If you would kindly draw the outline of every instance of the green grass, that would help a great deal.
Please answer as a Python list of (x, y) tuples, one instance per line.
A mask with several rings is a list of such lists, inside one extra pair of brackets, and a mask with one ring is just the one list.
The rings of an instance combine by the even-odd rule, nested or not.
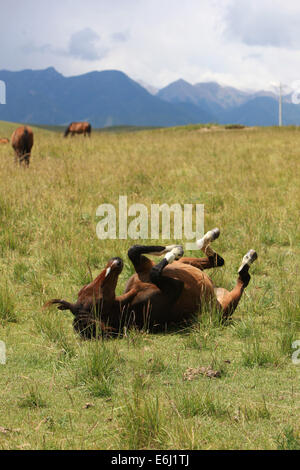
[(295, 432), (293, 428), (287, 427), (278, 438), (278, 450), (300, 450), (300, 436), (295, 435)]
[(109, 348), (107, 347), (105, 342), (101, 342), (91, 341), (84, 350), (81, 351), (81, 355), (79, 357), (79, 370), (76, 374), (75, 380), (75, 384), (79, 386), (84, 386), (94, 397), (110, 397), (113, 393), (113, 388), (116, 372), (119, 371), (122, 366), (123, 360), (118, 350)]
[(9, 288), (8, 285), (3, 285), (5, 286), (0, 286), (0, 324), (4, 324), (8, 322), (16, 322), (17, 320), (17, 316), (15, 310), (15, 305), (13, 293), (12, 288)]
[[(7, 365), (0, 365), (0, 426), (11, 430), (0, 434), (0, 449), (298, 449), (300, 432), (300, 367), (291, 363), (292, 342), (300, 338), (300, 233), (298, 227), (300, 204), (299, 181), (300, 159), (300, 134), (298, 128), (275, 128), (229, 131), (210, 125), (210, 132), (204, 132), (202, 124), (178, 128), (150, 130), (118, 129), (114, 132), (94, 132), (91, 138), (63, 139), (61, 129), (36, 129), (31, 163), (28, 171), (15, 166), (10, 145), (0, 145), (1, 182), (0, 186), (0, 339), (6, 343)], [(103, 203), (118, 205), (119, 195), (128, 195), (128, 204), (143, 203), (149, 208), (152, 203), (203, 203), (205, 207), (205, 228), (221, 227), (221, 235), (214, 245), (226, 262), (225, 266), (210, 273), (215, 284), (231, 290), (242, 256), (251, 248), (257, 249), (259, 257), (251, 269), (252, 279), (231, 321), (223, 325), (216, 314), (208, 309), (189, 328), (156, 334), (131, 330), (118, 339), (91, 342), (80, 339), (72, 329), (72, 313), (41, 309), (49, 298), (76, 299), (79, 289), (101, 270), (110, 256), (121, 256), (125, 262), (116, 292), (121, 293), (133, 269), (127, 258), (127, 250), (136, 240), (99, 240), (96, 235), (96, 208)], [(208, 367), (221, 372), (219, 379), (198, 375), (190, 381), (184, 379), (186, 369)], [(9, 137), (16, 125), (0, 122), (0, 135)]]
[(19, 400), (18, 406), (21, 408), (42, 408), (47, 406), (45, 401), (42, 397), (39, 390), (37, 385), (32, 385), (32, 384), (27, 386), (27, 390), (25, 393)]

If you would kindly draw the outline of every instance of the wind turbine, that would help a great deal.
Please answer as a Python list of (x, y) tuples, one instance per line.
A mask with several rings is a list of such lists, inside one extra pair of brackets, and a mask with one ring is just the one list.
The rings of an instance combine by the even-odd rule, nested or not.
[(284, 86), (287, 90), (287, 87), (280, 82), (270, 82), (270, 84), (276, 91), (276, 95), (279, 91), (278, 98), (279, 105), (278, 108), (278, 123), (279, 127), (282, 127), (282, 100), (284, 88)]
[(280, 81), (279, 86), (279, 127), (282, 127), (282, 85)]

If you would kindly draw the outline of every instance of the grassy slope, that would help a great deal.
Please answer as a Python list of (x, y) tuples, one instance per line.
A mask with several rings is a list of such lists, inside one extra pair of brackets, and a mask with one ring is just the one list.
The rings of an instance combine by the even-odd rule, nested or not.
[[(14, 167), (11, 146), (0, 146), (1, 181), (0, 186), (0, 339), (7, 343), (8, 360), (6, 366), (0, 366), (0, 448), (48, 449), (165, 448), (197, 449), (300, 448), (299, 377), (300, 367), (291, 363), (291, 341), (300, 338), (300, 286), (298, 281), (300, 264), (299, 198), (300, 132), (292, 129), (272, 129), (202, 133), (195, 127), (116, 134), (96, 134), (89, 140), (80, 137), (66, 140), (59, 134), (40, 129), (36, 131), (30, 171)], [(97, 206), (104, 202), (118, 204), (118, 196), (128, 194), (128, 203), (205, 203), (205, 229), (220, 226), (222, 233), (215, 246), (226, 261), (226, 267), (211, 273), (216, 283), (228, 288), (233, 286), (241, 256), (252, 246), (259, 254), (259, 259), (252, 269), (252, 280), (230, 324), (223, 327), (207, 315), (190, 330), (157, 335), (133, 332), (125, 338), (103, 342), (84, 343), (72, 332), (71, 313), (45, 312), (40, 307), (52, 296), (75, 300), (77, 291), (90, 277), (89, 266), (94, 276), (111, 255), (122, 256), (126, 263), (117, 289), (121, 292), (132, 269), (125, 254), (132, 241), (99, 241), (95, 234)], [(183, 381), (186, 368), (209, 365), (223, 372), (220, 379), (211, 379), (201, 376), (192, 381)], [(16, 125), (0, 123), (0, 135), (9, 135)]]

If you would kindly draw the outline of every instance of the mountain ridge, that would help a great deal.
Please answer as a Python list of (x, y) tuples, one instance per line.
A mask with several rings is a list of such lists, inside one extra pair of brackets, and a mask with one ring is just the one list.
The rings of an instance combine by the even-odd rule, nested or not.
[[(223, 86), (215, 82), (200, 82), (193, 85), (183, 79), (179, 79), (154, 93), (148, 91), (150, 85), (135, 81), (122, 71), (116, 70), (93, 71), (69, 77), (65, 77), (53, 67), (40, 70), (27, 69), (19, 71), (0, 70), (0, 79), (6, 83), (6, 104), (0, 106), (0, 120), (46, 125), (66, 125), (72, 121), (89, 120), (94, 127), (120, 126), (125, 125), (160, 127), (213, 122), (223, 124), (234, 123), (248, 125), (275, 125), (278, 121), (278, 99), (274, 93), (266, 91), (244, 91), (228, 86)], [(291, 103), (291, 95), (285, 95), (283, 108), (284, 124), (300, 124), (300, 106)]]
[(65, 77), (51, 67), (44, 70), (27, 70), (15, 72), (0, 70), (0, 77), (6, 84), (6, 105), (2, 105), (0, 109), (0, 119), (5, 121), (43, 124), (64, 125), (72, 121), (89, 120), (95, 128), (116, 125), (169, 126), (200, 122), (206, 122), (212, 118), (208, 112), (199, 108), (193, 109), (166, 102), (151, 94), (140, 85), (122, 72), (116, 70), (96, 71), (70, 77)]

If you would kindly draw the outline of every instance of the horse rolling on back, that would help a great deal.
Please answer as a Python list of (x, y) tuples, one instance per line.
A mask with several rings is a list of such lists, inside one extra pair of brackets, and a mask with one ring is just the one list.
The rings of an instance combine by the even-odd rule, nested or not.
[(87, 122), (72, 122), (68, 127), (65, 132), (63, 137), (67, 137), (70, 132), (72, 137), (73, 136), (76, 134), (84, 134), (84, 136), (88, 135), (90, 138), (91, 132), (91, 124)]
[[(132, 327), (140, 329), (147, 328), (158, 330), (172, 324), (180, 324), (192, 321), (199, 313), (204, 305), (215, 310), (223, 320), (230, 318), (235, 310), (244, 291), (250, 280), (249, 267), (258, 257), (254, 250), (250, 250), (244, 257), (238, 272), (238, 277), (235, 287), (231, 291), (215, 286), (210, 278), (204, 271), (208, 269), (224, 266), (224, 259), (212, 249), (211, 243), (219, 237), (220, 230), (216, 228), (206, 233), (204, 237), (197, 242), (198, 248), (204, 253), (205, 257), (189, 258), (183, 256), (183, 250), (181, 246), (172, 245), (168, 246), (143, 246), (135, 245), (129, 249), (128, 255), (135, 269), (135, 273), (130, 278), (122, 295), (116, 296), (115, 292), (119, 276), (123, 268), (123, 262), (121, 258), (117, 257), (110, 259), (102, 272), (89, 284), (85, 286), (79, 291), (77, 301), (73, 303), (59, 299), (51, 299), (44, 307), (57, 304), (59, 310), (69, 310), (74, 314), (73, 325), (76, 331), (86, 338), (96, 337), (100, 334), (118, 334), (123, 331), (124, 327)], [(157, 265), (148, 258), (146, 254), (160, 256), (166, 255)]]
[(11, 143), (13, 148), (15, 152), (15, 160), (16, 164), (19, 160), (20, 166), (23, 162), (28, 168), (30, 162), (31, 150), (34, 142), (33, 133), (32, 129), (28, 126), (21, 126), (14, 131), (11, 138)]

